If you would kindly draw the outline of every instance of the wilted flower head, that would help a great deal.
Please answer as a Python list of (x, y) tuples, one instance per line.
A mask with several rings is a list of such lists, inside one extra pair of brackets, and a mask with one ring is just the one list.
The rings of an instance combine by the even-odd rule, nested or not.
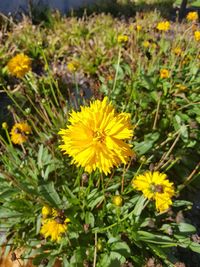
[(118, 35), (117, 39), (118, 43), (124, 43), (128, 41), (128, 36), (126, 35)]
[(144, 174), (136, 176), (132, 181), (132, 186), (137, 190), (142, 191), (142, 192), (146, 198), (150, 199), (155, 200), (156, 208), (159, 212), (163, 212), (167, 210), (172, 203), (172, 202), (171, 198), (175, 195), (173, 184), (172, 182), (171, 184), (167, 178), (167, 175), (163, 173), (159, 173), (158, 171), (154, 172), (147, 171)]
[(187, 15), (187, 20), (190, 21), (197, 21), (198, 19), (198, 12), (189, 12)]
[(168, 21), (162, 21), (164, 22), (160, 22), (158, 23), (156, 28), (161, 31), (168, 31), (170, 28), (170, 22)]
[(200, 41), (200, 31), (195, 31), (194, 33), (194, 37), (196, 41)]
[(10, 60), (7, 64), (8, 69), (11, 75), (16, 76), (18, 78), (23, 78), (27, 72), (29, 72), (31, 69), (31, 60), (28, 56), (23, 54), (24, 53), (19, 53), (21, 54), (18, 54)]
[(98, 169), (106, 174), (110, 172), (112, 167), (117, 166), (121, 163), (126, 164), (129, 158), (134, 155), (129, 145), (122, 140), (129, 139), (133, 136), (133, 130), (130, 119), (130, 114), (126, 113), (117, 113), (111, 103), (108, 103), (108, 99), (106, 96), (103, 101), (97, 100), (91, 103), (89, 107), (83, 105), (80, 112), (72, 111), (71, 116), (69, 120), (71, 124), (67, 126), (67, 129), (62, 129), (59, 133), (62, 137), (63, 144), (59, 146), (64, 153), (69, 155), (73, 158), (71, 162), (86, 169), (84, 170), (89, 173)]
[(165, 78), (169, 78), (170, 76), (170, 74), (168, 70), (166, 69), (161, 69), (160, 72), (160, 78), (163, 78), (161, 79)]
[(28, 139), (28, 135), (31, 134), (31, 127), (25, 122), (19, 122), (21, 123), (16, 123), (12, 128), (10, 133), (11, 135), (11, 141), (15, 144), (21, 144), (27, 141)]

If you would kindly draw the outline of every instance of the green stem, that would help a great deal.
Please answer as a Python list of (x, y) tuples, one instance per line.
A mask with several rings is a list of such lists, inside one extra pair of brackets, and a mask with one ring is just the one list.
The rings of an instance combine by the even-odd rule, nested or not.
[(118, 76), (120, 63), (121, 57), (121, 47), (120, 47), (118, 55), (118, 58), (116, 70), (114, 81), (112, 90), (114, 93), (116, 86), (117, 78)]

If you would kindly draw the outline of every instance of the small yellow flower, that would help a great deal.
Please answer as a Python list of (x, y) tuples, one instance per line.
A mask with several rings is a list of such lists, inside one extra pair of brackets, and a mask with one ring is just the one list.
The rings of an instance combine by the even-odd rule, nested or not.
[(116, 195), (112, 197), (114, 198), (112, 200), (113, 204), (117, 206), (118, 207), (122, 206), (123, 200), (123, 199), (120, 195)]
[(16, 123), (12, 128), (10, 133), (11, 135), (11, 141), (15, 144), (21, 144), (27, 141), (28, 139), (28, 135), (31, 134), (31, 127), (25, 122), (19, 122), (21, 123)]
[(6, 130), (7, 128), (8, 130), (8, 126), (7, 122), (3, 122), (2, 125), (2, 129)]
[(161, 69), (160, 72), (160, 78), (165, 79), (165, 78), (169, 78), (170, 76), (170, 74), (168, 70), (166, 69)]
[(67, 218), (62, 222), (59, 218), (54, 218), (56, 219), (44, 219), (42, 222), (42, 226), (40, 232), (45, 238), (51, 237), (51, 241), (54, 241), (59, 242), (62, 237), (62, 235), (66, 232), (68, 227), (68, 223), (71, 221)]
[(118, 43), (126, 43), (128, 40), (128, 36), (126, 35), (118, 35), (117, 40)]
[(198, 13), (196, 12), (189, 12), (187, 15), (187, 20), (190, 21), (197, 21), (198, 19)]
[(147, 171), (144, 174), (136, 176), (131, 182), (133, 187), (137, 190), (142, 191), (142, 192), (146, 198), (150, 199), (155, 200), (156, 208), (159, 212), (163, 212), (167, 210), (172, 203), (171, 197), (172, 198), (173, 197), (175, 193), (173, 185), (173, 183), (170, 183), (168, 179), (167, 180), (167, 175), (163, 173), (159, 173), (158, 171), (154, 172)]
[(170, 28), (170, 22), (168, 21), (162, 21), (164, 22), (160, 22), (158, 23), (156, 28), (161, 31), (168, 31)]
[(194, 37), (196, 41), (200, 41), (200, 31), (195, 31), (194, 33)]
[(183, 52), (181, 48), (179, 47), (175, 47), (173, 51), (175, 55), (180, 56), (182, 53)]
[(72, 61), (67, 64), (67, 69), (71, 72), (75, 72), (78, 68), (78, 62), (74, 61)]
[(143, 41), (142, 45), (144, 45), (142, 46), (146, 48), (150, 47), (150, 42), (146, 40), (147, 41)]
[(130, 114), (126, 113), (117, 113), (111, 103), (108, 103), (108, 99), (106, 96), (103, 101), (97, 100), (91, 103), (90, 106), (82, 106), (80, 112), (72, 111), (69, 121), (72, 124), (67, 126), (67, 129), (61, 129), (59, 133), (62, 137), (63, 144), (59, 146), (64, 153), (72, 157), (72, 163), (73, 163), (86, 169), (84, 170), (89, 173), (98, 169), (106, 174), (110, 173), (112, 167), (117, 166), (122, 163), (126, 164), (130, 157), (132, 157), (134, 154), (129, 145), (122, 140), (129, 140), (133, 135), (133, 128), (131, 125)]
[(136, 29), (139, 33), (142, 29), (142, 26), (140, 25), (136, 25)]
[(7, 64), (8, 69), (11, 75), (16, 76), (18, 78), (23, 78), (27, 72), (29, 72), (31, 69), (31, 60), (28, 56), (23, 54), (24, 53), (19, 53), (21, 54), (18, 54), (10, 60)]

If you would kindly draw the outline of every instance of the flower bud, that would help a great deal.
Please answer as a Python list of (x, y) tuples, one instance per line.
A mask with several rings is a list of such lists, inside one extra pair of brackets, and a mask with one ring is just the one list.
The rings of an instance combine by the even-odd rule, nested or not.
[(118, 207), (121, 207), (123, 202), (123, 198), (119, 195), (115, 195), (112, 200), (113, 204)]
[(30, 108), (26, 108), (25, 111), (25, 112), (28, 116), (31, 112), (31, 109)]
[(3, 122), (2, 125), (2, 129), (6, 130), (7, 128), (8, 130), (8, 126), (7, 122)]

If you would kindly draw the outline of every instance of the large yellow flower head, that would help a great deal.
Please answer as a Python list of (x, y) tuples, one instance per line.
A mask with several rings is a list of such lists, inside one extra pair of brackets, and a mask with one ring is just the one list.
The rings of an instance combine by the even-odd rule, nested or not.
[(21, 123), (16, 123), (12, 128), (10, 133), (11, 135), (11, 141), (15, 144), (21, 144), (27, 141), (28, 140), (28, 136), (31, 132), (31, 127), (25, 122), (19, 122)]
[(64, 221), (60, 221), (60, 219), (58, 218), (50, 218), (48, 219), (44, 219), (42, 223), (42, 226), (40, 232), (45, 238), (51, 237), (51, 241), (54, 241), (59, 242), (62, 237), (63, 234), (67, 231), (68, 225), (67, 225), (70, 221), (67, 217)]
[(164, 22), (160, 22), (158, 23), (156, 28), (161, 31), (168, 31), (170, 28), (170, 22), (168, 21), (162, 21)]
[(29, 72), (31, 69), (31, 60), (28, 56), (23, 54), (24, 53), (19, 53), (21, 54), (18, 54), (10, 60), (7, 64), (8, 69), (11, 75), (16, 76), (18, 78), (23, 78), (27, 72)]
[(132, 186), (136, 189), (143, 192), (143, 193), (146, 198), (155, 200), (156, 208), (159, 212), (163, 212), (167, 210), (172, 203), (172, 202), (171, 198), (175, 195), (173, 184), (167, 179), (167, 175), (163, 173), (159, 173), (158, 171), (154, 172), (153, 172), (148, 171), (143, 174), (138, 176), (132, 180)]
[(82, 107), (80, 112), (73, 111), (69, 120), (71, 124), (67, 126), (67, 129), (62, 129), (59, 133), (62, 137), (63, 144), (59, 146), (64, 153), (69, 155), (73, 158), (72, 162), (79, 166), (84, 167), (86, 171), (90, 173), (95, 170), (98, 169), (106, 174), (110, 173), (112, 166), (117, 166), (121, 163), (126, 164), (129, 158), (133, 156), (134, 154), (129, 145), (122, 140), (126, 139), (130, 139), (133, 134), (130, 118), (130, 114), (126, 113), (122, 113), (118, 114), (111, 103), (108, 103), (108, 99), (106, 96), (103, 101), (97, 100), (92, 103), (91, 102), (89, 107)]
[(197, 21), (198, 19), (198, 12), (189, 12), (187, 15), (187, 20), (190, 21)]

